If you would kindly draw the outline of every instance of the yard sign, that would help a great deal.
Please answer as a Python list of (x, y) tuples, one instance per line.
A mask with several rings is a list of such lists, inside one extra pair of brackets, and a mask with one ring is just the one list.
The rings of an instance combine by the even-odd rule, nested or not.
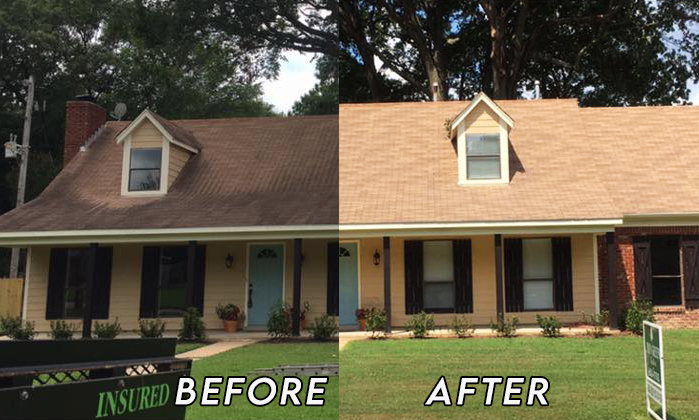
[[(662, 341), (662, 327), (647, 321), (643, 321), (643, 328), (644, 354), (646, 383), (646, 398), (648, 414), (658, 420), (667, 420), (665, 383), (664, 372), (664, 357)], [(651, 407), (651, 399), (659, 404), (661, 408), (662, 418)]]

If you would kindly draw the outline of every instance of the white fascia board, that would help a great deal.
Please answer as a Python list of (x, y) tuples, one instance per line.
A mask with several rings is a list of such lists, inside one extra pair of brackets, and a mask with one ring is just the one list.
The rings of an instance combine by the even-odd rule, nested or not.
[(120, 230), (114, 229), (98, 230), (51, 231), (17, 232), (0, 233), (0, 246), (8, 247), (13, 246), (47, 245), (99, 243), (140, 243), (202, 241), (274, 240), (291, 239), (299, 238), (306, 239), (338, 238), (338, 225), (287, 225), (285, 226), (258, 226), (226, 227), (192, 228), (140, 229), (130, 229)]
[(372, 224), (340, 225), (340, 238), (355, 238), (385, 236), (401, 237), (416, 236), (477, 235), (507, 234), (584, 233), (601, 233), (613, 231), (616, 226), (622, 225), (622, 219), (594, 219), (588, 220), (529, 221), (515, 222), (479, 222), (457, 223), (417, 223), (395, 224)]
[(454, 131), (472, 111), (482, 102), (486, 104), (491, 109), (511, 128), (514, 126), (514, 121), (508, 114), (484, 93), (480, 92), (462, 112), (458, 114), (456, 118), (450, 123), (450, 133), (453, 138)]
[(139, 126), (144, 119), (148, 119), (161, 133), (169, 142), (178, 146), (195, 154), (199, 152), (196, 148), (192, 147), (174, 139), (170, 133), (158, 122), (149, 109), (145, 109), (139, 116), (130, 123), (128, 127), (121, 132), (116, 139), (118, 145), (125, 140), (135, 128)]

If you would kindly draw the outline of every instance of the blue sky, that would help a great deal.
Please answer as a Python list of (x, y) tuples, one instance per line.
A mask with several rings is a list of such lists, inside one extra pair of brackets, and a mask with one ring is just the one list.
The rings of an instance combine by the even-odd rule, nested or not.
[(302, 95), (310, 90), (316, 84), (315, 70), (314, 55), (291, 51), (284, 54), (285, 60), (281, 62), (279, 77), (275, 80), (270, 80), (263, 82), (264, 100), (274, 106), (276, 112), (286, 112), (290, 111), (295, 101), (299, 99)]

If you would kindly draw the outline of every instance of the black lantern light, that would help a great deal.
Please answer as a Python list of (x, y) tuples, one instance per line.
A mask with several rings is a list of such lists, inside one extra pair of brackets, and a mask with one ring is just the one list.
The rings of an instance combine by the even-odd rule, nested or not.
[(375, 250), (375, 252), (373, 256), (373, 263), (376, 267), (377, 266), (379, 265), (381, 260), (381, 256), (378, 251), (379, 250)]
[(225, 264), (228, 269), (231, 269), (233, 265), (234, 261), (234, 257), (229, 253), (228, 253), (225, 259)]

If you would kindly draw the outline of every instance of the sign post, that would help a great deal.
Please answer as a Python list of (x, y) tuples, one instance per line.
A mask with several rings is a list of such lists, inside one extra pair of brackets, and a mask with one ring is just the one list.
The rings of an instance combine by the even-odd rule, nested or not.
[[(662, 327), (647, 321), (643, 321), (643, 328), (644, 356), (645, 365), (646, 395), (647, 411), (649, 415), (657, 420), (667, 420), (666, 397), (666, 392), (664, 372), (664, 359), (662, 335)], [(660, 405), (660, 416), (658, 412), (651, 407), (651, 400)]]

